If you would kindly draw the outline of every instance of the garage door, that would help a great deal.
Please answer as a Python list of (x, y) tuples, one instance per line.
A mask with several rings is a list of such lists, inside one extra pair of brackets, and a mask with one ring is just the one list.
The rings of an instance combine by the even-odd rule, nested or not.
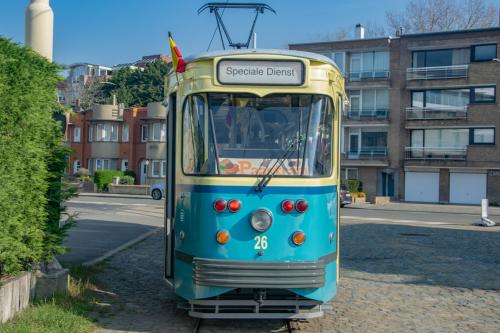
[(450, 173), (450, 203), (473, 204), (481, 204), (481, 199), (486, 198), (486, 194), (487, 174), (462, 173)]
[(405, 201), (424, 202), (439, 202), (439, 173), (427, 172), (405, 172)]

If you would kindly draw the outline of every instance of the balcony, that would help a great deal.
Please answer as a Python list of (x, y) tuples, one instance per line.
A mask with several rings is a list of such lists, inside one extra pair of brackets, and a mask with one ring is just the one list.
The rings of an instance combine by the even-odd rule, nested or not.
[(455, 65), (453, 66), (448, 66), (426, 67), (419, 67), (407, 68), (407, 80), (426, 80), (441, 79), (464, 78), (468, 78), (468, 65)]
[(347, 113), (346, 118), (352, 120), (387, 120), (388, 118), (388, 109), (350, 109)]
[(361, 147), (359, 151), (351, 151), (347, 153), (345, 153), (345, 157), (346, 159), (355, 160), (375, 160), (386, 159), (387, 157), (388, 152), (387, 147)]
[(389, 80), (390, 76), (390, 71), (388, 70), (375, 70), (371, 71), (353, 71), (349, 72), (349, 81), (364, 81), (385, 80)]
[(465, 106), (461, 107), (406, 107), (406, 120), (435, 120), (458, 119), (467, 119), (468, 108), (469, 107)]
[(467, 154), (467, 148), (454, 148), (432, 147), (405, 147), (405, 159), (408, 160), (454, 160), (465, 161)]

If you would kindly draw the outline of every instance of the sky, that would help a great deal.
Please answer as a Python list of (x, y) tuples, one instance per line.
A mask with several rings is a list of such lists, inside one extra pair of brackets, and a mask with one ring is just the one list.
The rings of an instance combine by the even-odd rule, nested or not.
[[(177, 45), (183, 55), (206, 51), (216, 25), (215, 17), (207, 11), (198, 15), (197, 10), (209, 0), (49, 0), (55, 15), (54, 38), (54, 61), (63, 64), (86, 62), (110, 66), (115, 64), (131, 62), (140, 59), (143, 55), (160, 54), (170, 54), (168, 43), (168, 31), (172, 32)], [(288, 43), (313, 42), (340, 28), (354, 29), (356, 23), (375, 22), (384, 23), (386, 10), (401, 10), (409, 0), (258, 0), (266, 3), (275, 9), (277, 14), (267, 12), (259, 17), (256, 28), (258, 48), (287, 48)], [(0, 35), (9, 38), (18, 43), (24, 43), (24, 12), (30, 0), (0, 0)], [(246, 40), (253, 16), (251, 12), (228, 12), (223, 14), (234, 40), (241, 41)], [(211, 45), (212, 50), (221, 48), (220, 39), (217, 33)]]

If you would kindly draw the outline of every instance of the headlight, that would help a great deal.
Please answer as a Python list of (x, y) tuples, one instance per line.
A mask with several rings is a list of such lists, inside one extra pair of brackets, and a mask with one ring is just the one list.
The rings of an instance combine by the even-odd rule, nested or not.
[(259, 232), (263, 232), (269, 229), (272, 224), (272, 213), (269, 211), (265, 209), (259, 209), (255, 211), (254, 211), (251, 216), (251, 225), (255, 230)]

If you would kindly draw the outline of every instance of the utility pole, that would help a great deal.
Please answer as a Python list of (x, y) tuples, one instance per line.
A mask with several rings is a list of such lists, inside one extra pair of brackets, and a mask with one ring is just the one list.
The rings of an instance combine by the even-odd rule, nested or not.
[(53, 37), (54, 15), (52, 10), (49, 4), (49, 0), (30, 0), (30, 3), (26, 10), (25, 19), (25, 44), (36, 52), (45, 57), (50, 61), (52, 61), (53, 51)]

